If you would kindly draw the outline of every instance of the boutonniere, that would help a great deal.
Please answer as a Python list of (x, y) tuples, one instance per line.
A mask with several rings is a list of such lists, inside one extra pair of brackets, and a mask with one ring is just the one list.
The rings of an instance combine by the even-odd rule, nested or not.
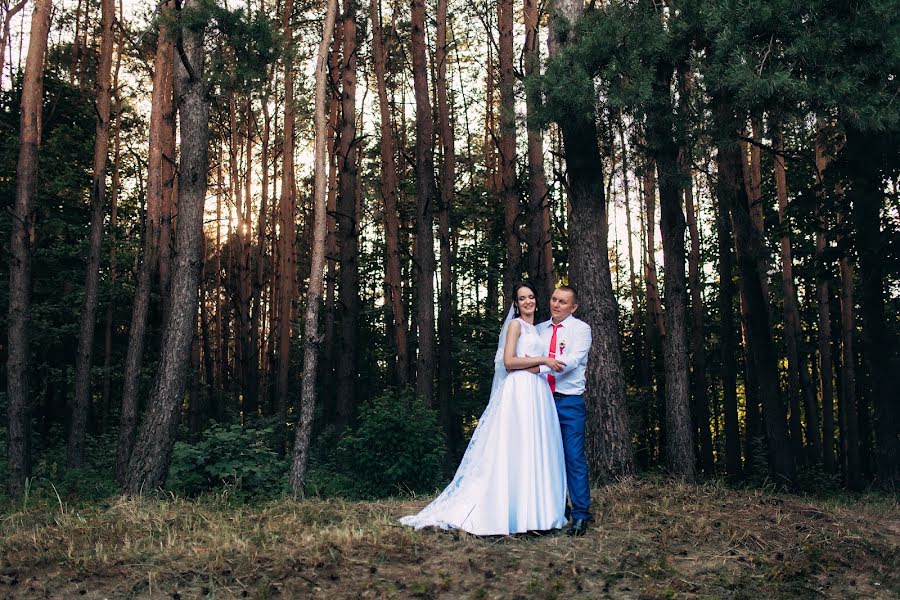
[(565, 349), (565, 347), (566, 345), (564, 341), (561, 341), (559, 346), (560, 348), (560, 354), (563, 354)]

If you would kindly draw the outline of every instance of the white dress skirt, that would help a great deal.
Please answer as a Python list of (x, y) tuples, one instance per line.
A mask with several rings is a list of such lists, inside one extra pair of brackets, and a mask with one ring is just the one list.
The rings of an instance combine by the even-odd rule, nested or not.
[[(417, 528), (436, 527), (446, 529), (460, 529), (475, 535), (499, 535), (556, 529), (565, 526), (566, 479), (563, 447), (555, 404), (546, 377), (525, 371), (513, 371), (493, 391), (488, 405), (480, 418), (464, 456), (451, 483), (418, 514), (400, 518), (401, 524)], [(535, 327), (519, 319), (522, 331), (516, 346), (516, 357), (542, 356), (542, 343)]]

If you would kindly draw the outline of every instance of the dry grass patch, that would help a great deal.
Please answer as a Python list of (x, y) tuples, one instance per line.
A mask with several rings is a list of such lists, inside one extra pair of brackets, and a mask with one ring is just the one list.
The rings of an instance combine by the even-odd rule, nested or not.
[(0, 516), (0, 598), (52, 597), (121, 598), (265, 597), (472, 598), (710, 598), (900, 597), (899, 553), (900, 510), (896, 501), (866, 497), (853, 504), (752, 491), (738, 491), (718, 485), (691, 487), (670, 483), (633, 480), (594, 491), (596, 521), (585, 538), (573, 539), (560, 535), (478, 538), (457, 532), (413, 531), (396, 525), (396, 518), (421, 508), (426, 499), (360, 503), (334, 500), (281, 501), (237, 506), (218, 501), (126, 499), (75, 509), (60, 503), (10, 511)]

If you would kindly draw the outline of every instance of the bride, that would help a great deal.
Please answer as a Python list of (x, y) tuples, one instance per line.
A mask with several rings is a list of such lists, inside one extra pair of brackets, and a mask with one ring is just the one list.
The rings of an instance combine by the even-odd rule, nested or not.
[(400, 518), (401, 524), (417, 528), (438, 527), (445, 529), (461, 529), (475, 535), (503, 535), (560, 528), (565, 525), (566, 480), (563, 448), (556, 408), (546, 377), (538, 374), (539, 366), (545, 365), (555, 372), (561, 370), (565, 363), (544, 356), (540, 335), (534, 327), (536, 307), (535, 289), (529, 282), (519, 282), (513, 286), (511, 307), (502, 328), (495, 357), (495, 372), (490, 399), (480, 419), (453, 480), (438, 497), (417, 514)]

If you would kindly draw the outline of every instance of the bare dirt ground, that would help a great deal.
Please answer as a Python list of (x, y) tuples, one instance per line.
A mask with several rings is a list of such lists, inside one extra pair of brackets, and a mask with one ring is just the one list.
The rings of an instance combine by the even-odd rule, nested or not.
[(559, 533), (483, 539), (455, 532), (409, 530), (396, 524), (396, 519), (425, 505), (427, 499), (361, 503), (315, 499), (232, 506), (220, 500), (117, 500), (74, 509), (62, 502), (0, 511), (0, 598), (635, 598), (900, 598), (900, 504), (896, 499), (869, 496), (814, 499), (750, 490), (735, 490), (719, 484), (690, 487), (662, 481), (633, 480), (594, 490), (595, 521), (585, 537), (574, 539)]

